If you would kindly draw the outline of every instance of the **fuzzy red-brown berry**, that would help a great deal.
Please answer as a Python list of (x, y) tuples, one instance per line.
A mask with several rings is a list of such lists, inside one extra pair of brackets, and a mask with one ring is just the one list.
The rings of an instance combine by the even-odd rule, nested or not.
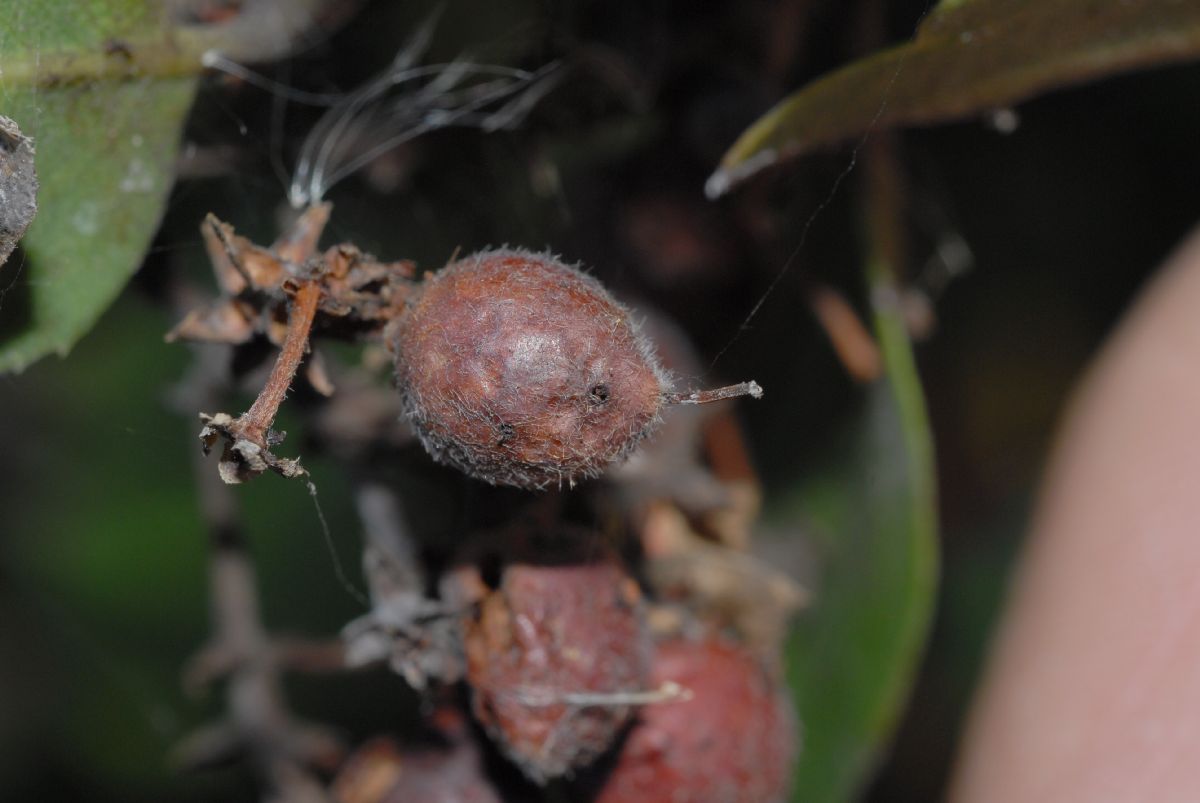
[(698, 641), (677, 639), (659, 645), (652, 668), (651, 684), (676, 683), (686, 691), (687, 698), (645, 706), (594, 803), (769, 803), (785, 800), (796, 746), (796, 726), (790, 701), (753, 655), (736, 645), (714, 638)]
[(503, 567), (499, 587), (485, 595), (465, 629), (465, 646), (474, 713), (505, 754), (535, 781), (542, 782), (586, 765), (610, 747), (635, 710), (627, 698), (644, 690), (650, 661), (650, 639), (643, 621), (638, 587), (616, 562), (606, 560), (516, 563)]
[(395, 326), (391, 340), (405, 413), (433, 458), (491, 483), (538, 489), (594, 476), (627, 454), (655, 427), (668, 387), (651, 347), (623, 307), (593, 278), (547, 254), (505, 249), (482, 252), (459, 260), (430, 278)]

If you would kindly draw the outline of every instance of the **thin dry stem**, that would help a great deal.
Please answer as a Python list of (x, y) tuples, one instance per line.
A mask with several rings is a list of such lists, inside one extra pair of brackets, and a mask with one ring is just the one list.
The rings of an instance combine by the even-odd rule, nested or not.
[(243, 436), (261, 446), (267, 446), (266, 437), (307, 350), (309, 336), (321, 296), (321, 288), (315, 282), (304, 282), (296, 293), (289, 318), (286, 339), (266, 384), (249, 410), (239, 421)]
[(568, 692), (547, 694), (520, 690), (518, 695), (522, 704), (531, 707), (543, 707), (563, 704), (584, 707), (620, 707), (632, 705), (648, 705), (687, 701), (693, 698), (692, 691), (676, 682), (668, 680), (655, 689), (638, 691), (596, 692)]
[(756, 399), (761, 398), (763, 394), (763, 388), (754, 381), (749, 381), (710, 390), (698, 391), (693, 391), (686, 393), (667, 393), (662, 396), (665, 404), (704, 404), (748, 395)]

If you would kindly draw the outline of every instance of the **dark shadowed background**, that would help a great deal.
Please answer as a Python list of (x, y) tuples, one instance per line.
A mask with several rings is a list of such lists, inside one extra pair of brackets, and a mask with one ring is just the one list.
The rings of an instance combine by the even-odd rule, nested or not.
[[(405, 146), (334, 189), (330, 242), (347, 240), (379, 255), (437, 268), (456, 251), (506, 243), (551, 249), (586, 265), (624, 297), (665, 310), (685, 327), (711, 365), (703, 381), (756, 379), (768, 390), (764, 402), (739, 408), (772, 509), (836, 442), (831, 434), (862, 405), (806, 304), (813, 281), (836, 287), (863, 309), (857, 170), (839, 179), (857, 153), (852, 145), (808, 156), (717, 203), (704, 199), (703, 182), (739, 133), (789, 91), (861, 54), (860, 3), (810, 2), (495, 3), (455, 0), (442, 10), (430, 59), (471, 58), (532, 68), (559, 57), (574, 65), (561, 84), (516, 132), (444, 131)], [(197, 225), (211, 210), (257, 241), (270, 241), (286, 199), (276, 166), (288, 166), (317, 113), (220, 74), (204, 75), (183, 139), (204, 153), (179, 178), (145, 263), (123, 294), (65, 360), (51, 356), (19, 374), (0, 377), (0, 798), (16, 800), (250, 800), (256, 795), (250, 772), (237, 768), (181, 777), (168, 763), (172, 744), (220, 711), (220, 697), (191, 698), (180, 688), (179, 667), (206, 638), (206, 565), (192, 472), (198, 422), (166, 403), (189, 362), (189, 348), (162, 342), (175, 317), (166, 300), (167, 276), (184, 275), (211, 287)], [(925, 802), (940, 794), (1058, 414), (1075, 380), (1149, 275), (1200, 217), (1200, 67), (1159, 67), (1045, 95), (1005, 113), (903, 132), (896, 144), (906, 180), (904, 219), (912, 237), (905, 274), (919, 290), (935, 287), (936, 327), (916, 349), (936, 446), (943, 567), (931, 639), (899, 730), (864, 799)], [(312, 502), (303, 486), (269, 477), (239, 489), (260, 577), (264, 618), (277, 631), (332, 635), (361, 608), (339, 581)], [(383, 67), (432, 5), (367, 2), (338, 32), (264, 72), (289, 85), (320, 91), (350, 88)], [(400, 679), (381, 670), (363, 675), (289, 678), (291, 707), (357, 739), (413, 718), (414, 698)], [(281, 424), (313, 473), (338, 559), (356, 579), (360, 541), (347, 478), (335, 458), (305, 450), (302, 398)], [(0, 343), (23, 325), (30, 293), (20, 251), (0, 271)], [(432, 511), (462, 497), (458, 479), (421, 480), (422, 455), (404, 471)], [(924, 10), (921, 2), (888, 3), (888, 42), (906, 39)], [(970, 251), (962, 273), (940, 288), (937, 247), (961, 241)]]

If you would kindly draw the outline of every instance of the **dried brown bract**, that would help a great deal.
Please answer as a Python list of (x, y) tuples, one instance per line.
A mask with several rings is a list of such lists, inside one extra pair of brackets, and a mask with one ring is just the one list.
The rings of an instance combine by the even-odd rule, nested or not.
[[(378, 339), (386, 323), (397, 317), (413, 287), (414, 266), (409, 262), (382, 263), (349, 244), (337, 245), (318, 255), (316, 248), (331, 211), (328, 203), (311, 206), (267, 249), (235, 234), (232, 227), (209, 214), (201, 231), (223, 295), (217, 302), (190, 313), (168, 334), (166, 339), (243, 344), (260, 333), (282, 349), (266, 385), (248, 412), (236, 418), (225, 413), (201, 416), (205, 426), (200, 436), (206, 453), (220, 440), (226, 442), (219, 469), (225, 482), (240, 483), (269, 469), (289, 478), (305, 473), (297, 460), (276, 457), (270, 449), (283, 441), (283, 434), (270, 429), (276, 414), (308, 350), (312, 328), (368, 339)], [(319, 388), (330, 389), (318, 363), (309, 362), (310, 381)]]

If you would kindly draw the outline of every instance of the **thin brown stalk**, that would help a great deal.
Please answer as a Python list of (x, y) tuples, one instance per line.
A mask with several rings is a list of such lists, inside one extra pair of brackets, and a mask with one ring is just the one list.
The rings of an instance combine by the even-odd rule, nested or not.
[(273, 422), (307, 350), (309, 336), (321, 296), (321, 289), (315, 282), (304, 282), (295, 294), (284, 343), (266, 384), (253, 404), (241, 420), (243, 436), (261, 446), (266, 446), (267, 434)]

